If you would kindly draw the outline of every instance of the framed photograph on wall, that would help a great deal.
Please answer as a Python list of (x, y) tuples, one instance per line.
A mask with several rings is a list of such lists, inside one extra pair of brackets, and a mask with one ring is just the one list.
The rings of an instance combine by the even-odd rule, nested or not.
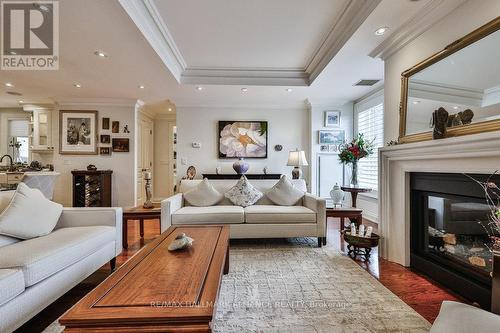
[(102, 129), (105, 130), (109, 130), (110, 128), (110, 118), (104, 117), (102, 119)]
[(327, 127), (339, 127), (341, 123), (341, 112), (339, 111), (325, 111), (325, 122), (324, 126)]
[(119, 133), (120, 122), (118, 121), (112, 121), (112, 133)]
[(111, 140), (110, 135), (100, 135), (100, 143), (105, 144), (110, 144), (111, 142)]
[(321, 145), (337, 145), (341, 144), (345, 142), (345, 131), (343, 130), (321, 130), (319, 131), (318, 132), (318, 143)]
[(100, 147), (100, 155), (111, 155), (111, 147)]
[(267, 158), (268, 150), (268, 121), (218, 121), (218, 158), (237, 158), (241, 157), (246, 158)]
[(96, 155), (98, 152), (98, 136), (97, 132), (98, 124), (98, 111), (86, 111), (64, 110), (60, 110), (59, 115), (59, 154), (86, 155)]
[(115, 152), (129, 152), (129, 139), (127, 138), (113, 138), (112, 141), (112, 151)]

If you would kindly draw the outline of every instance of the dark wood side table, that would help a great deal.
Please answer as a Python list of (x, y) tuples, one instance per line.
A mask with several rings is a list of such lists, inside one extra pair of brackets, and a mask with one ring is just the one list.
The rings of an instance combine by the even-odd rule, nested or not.
[(369, 188), (351, 187), (349, 186), (342, 186), (341, 189), (346, 192), (350, 192), (352, 201), (352, 207), (356, 208), (357, 197), (358, 193), (359, 193), (371, 192), (372, 190), (373, 189)]
[(148, 220), (155, 219), (159, 220), (161, 230), (161, 203), (154, 203), (154, 207), (147, 209), (142, 207), (142, 205), (130, 208), (124, 208), (123, 213), (122, 239), (123, 248), (128, 249), (128, 239), (127, 241), (128, 233), (128, 220), (139, 220), (140, 224), (140, 234), (141, 238), (144, 237), (144, 220)]
[(344, 228), (345, 218), (347, 218), (355, 222), (358, 226), (362, 224), (362, 209), (347, 207), (338, 207), (334, 208), (326, 208), (326, 218), (331, 217), (336, 217), (340, 218), (340, 231), (343, 231)]

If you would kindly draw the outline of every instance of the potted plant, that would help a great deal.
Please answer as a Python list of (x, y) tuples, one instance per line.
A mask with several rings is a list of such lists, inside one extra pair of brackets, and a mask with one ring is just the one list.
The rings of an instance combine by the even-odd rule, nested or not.
[(355, 187), (359, 186), (358, 185), (358, 161), (362, 158), (366, 157), (372, 154), (374, 149), (373, 145), (373, 141), (367, 141), (362, 133), (359, 133), (351, 142), (343, 145), (340, 150), (339, 157), (341, 164), (352, 164), (351, 184)]

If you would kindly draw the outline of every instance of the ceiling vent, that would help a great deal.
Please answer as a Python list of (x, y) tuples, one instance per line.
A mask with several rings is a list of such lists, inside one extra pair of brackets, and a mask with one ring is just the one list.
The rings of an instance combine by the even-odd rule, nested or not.
[(377, 79), (361, 79), (361, 80), (354, 84), (354, 86), (372, 86), (381, 80)]
[(16, 96), (22, 96), (22, 94), (18, 92), (12, 91), (7, 91), (7, 95), (8, 94)]

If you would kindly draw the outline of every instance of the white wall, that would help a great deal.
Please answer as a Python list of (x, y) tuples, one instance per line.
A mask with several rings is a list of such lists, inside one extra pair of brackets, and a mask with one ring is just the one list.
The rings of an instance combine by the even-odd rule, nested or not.
[[(343, 105), (332, 105), (316, 104), (312, 103), (310, 106), (309, 117), (310, 115), (310, 128), (309, 132), (310, 136), (310, 156), (311, 188), (311, 193), (317, 194), (318, 186), (318, 154), (321, 154), (320, 145), (318, 141), (318, 130), (331, 130), (342, 129), (345, 131), (346, 141), (351, 141), (353, 133), (353, 103), (347, 103)], [(325, 127), (324, 124), (325, 111), (341, 111), (341, 125), (339, 128), (329, 127)], [(337, 153), (335, 152), (327, 154), (337, 155)]]
[[(135, 163), (134, 159), (135, 145), (135, 103), (127, 105), (86, 104), (61, 104), (52, 112), (52, 144), (55, 148), (54, 153), (34, 154), (33, 159), (38, 160), (44, 163), (53, 163), (55, 171), (62, 173), (57, 180), (54, 195), (54, 201), (58, 202), (66, 206), (72, 206), (72, 177), (71, 170), (80, 169), (86, 169), (87, 165), (92, 164), (96, 165), (98, 169), (109, 169), (113, 170), (112, 181), (112, 205), (123, 207), (134, 205)], [(112, 152), (110, 156), (92, 155), (59, 155), (59, 110), (97, 110), (99, 120), (98, 124), (99, 128), (98, 134), (110, 134), (112, 138), (130, 138), (130, 153), (118, 153)], [(120, 121), (120, 131), (126, 123), (131, 133), (127, 134), (122, 133), (114, 134), (109, 130), (101, 130), (102, 122), (102, 117), (109, 117), (111, 121), (115, 120)]]
[[(217, 166), (222, 168), (223, 173), (235, 173), (231, 166), (236, 159), (218, 159), (218, 121), (229, 120), (245, 120), (268, 121), (268, 159), (247, 159), (250, 165), (249, 173), (262, 173), (263, 168), (267, 166), (268, 173), (282, 173), (291, 175), (292, 167), (286, 166), (289, 151), (298, 148), (306, 151), (306, 156), (309, 156), (308, 145), (308, 113), (305, 103), (302, 108), (286, 108), (238, 107), (185, 107), (177, 106), (177, 151), (178, 179), (186, 174), (186, 170), (189, 165), (195, 165), (199, 177), (203, 173), (214, 173)], [(192, 141), (201, 143), (201, 148), (191, 148)], [(278, 144), (283, 145), (283, 150), (279, 152), (274, 150), (274, 146)], [(303, 167), (304, 177), (307, 181), (309, 174), (308, 168)], [(186, 163), (182, 164), (184, 158)]]
[(385, 87), (384, 99), (385, 109), (384, 119), (385, 127), (385, 138), (384, 142), (397, 139), (399, 132), (399, 112), (401, 73), (421, 61), (442, 50), (446, 46), (500, 15), (500, 1), (496, 0), (469, 0), (432, 27), (423, 34), (387, 59), (385, 61), (385, 73), (384, 77)]

